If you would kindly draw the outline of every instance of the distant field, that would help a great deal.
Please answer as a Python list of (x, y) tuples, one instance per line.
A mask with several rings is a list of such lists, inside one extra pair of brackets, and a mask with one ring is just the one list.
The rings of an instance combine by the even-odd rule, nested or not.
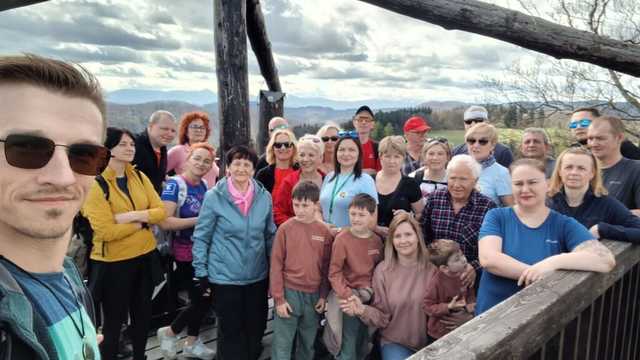
[(431, 131), (428, 133), (428, 137), (432, 138), (445, 137), (452, 146), (456, 146), (464, 142), (464, 130), (442, 130), (440, 131)]

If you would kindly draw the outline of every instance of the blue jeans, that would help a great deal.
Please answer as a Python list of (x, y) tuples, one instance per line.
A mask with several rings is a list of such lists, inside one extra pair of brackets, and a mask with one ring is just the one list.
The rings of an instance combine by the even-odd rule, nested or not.
[(381, 347), (382, 360), (405, 360), (416, 352), (402, 345), (395, 343), (387, 343)]

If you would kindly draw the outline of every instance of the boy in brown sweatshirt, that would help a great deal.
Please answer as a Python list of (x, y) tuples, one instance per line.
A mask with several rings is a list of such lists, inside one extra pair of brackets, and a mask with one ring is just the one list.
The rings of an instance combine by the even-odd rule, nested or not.
[(429, 286), (426, 290), (423, 309), (428, 316), (427, 327), (427, 335), (434, 340), (446, 335), (449, 331), (441, 321), (442, 317), (454, 312), (464, 311), (473, 314), (475, 310), (476, 298), (474, 288), (464, 286), (461, 280), (461, 275), (467, 267), (467, 260), (460, 248), (459, 244), (451, 240), (441, 239), (429, 244), (428, 249), (430, 260), (438, 269), (432, 278)]
[[(339, 233), (334, 241), (329, 272), (329, 279), (334, 292), (339, 301), (347, 301), (354, 294), (359, 295), (365, 304), (372, 298), (372, 278), (375, 267), (383, 258), (383, 240), (371, 230), (371, 224), (375, 224), (375, 213), (377, 206), (375, 199), (368, 194), (359, 194), (354, 197), (349, 207), (349, 218), (351, 227)], [(356, 316), (349, 316), (343, 312), (340, 345), (336, 358), (340, 360), (349, 359), (363, 359), (366, 354), (362, 353), (366, 346), (368, 331), (366, 325)]]
[(271, 255), (270, 284), (271, 294), (275, 300), (276, 312), (273, 323), (272, 360), (291, 359), (293, 340), (297, 339), (295, 359), (314, 359), (314, 345), (320, 313), (324, 312), (325, 302), (330, 289), (328, 278), (328, 272), (333, 236), (326, 225), (316, 220), (315, 213), (319, 199), (320, 188), (312, 182), (299, 182), (294, 188), (292, 195), (292, 203), (295, 216), (282, 224), (277, 231)]

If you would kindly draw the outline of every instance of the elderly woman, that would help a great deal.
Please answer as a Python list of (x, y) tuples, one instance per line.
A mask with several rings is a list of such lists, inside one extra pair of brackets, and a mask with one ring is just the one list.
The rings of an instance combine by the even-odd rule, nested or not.
[(450, 239), (458, 243), (469, 263), (468, 269), (462, 276), (464, 282), (468, 285), (473, 284), (476, 276), (474, 269), (479, 270), (478, 251), (477, 245), (478, 235), (485, 214), (496, 205), (491, 199), (475, 190), (481, 171), (481, 166), (469, 155), (455, 155), (448, 165), (448, 188), (434, 191), (427, 199), (422, 217), (422, 224), (424, 239), (427, 244), (438, 239)]
[(268, 143), (266, 151), (266, 159), (268, 166), (259, 170), (255, 176), (257, 180), (261, 183), (270, 194), (276, 194), (280, 186), (285, 178), (297, 169), (297, 165), (295, 161), (297, 150), (297, 144), (295, 136), (289, 129), (277, 129), (272, 134)]
[(364, 305), (356, 295), (342, 302), (341, 307), (349, 315), (357, 315), (366, 325), (380, 329), (380, 340), (382, 360), (403, 360), (429, 344), (427, 333), (427, 317), (421, 308), (425, 292), (436, 269), (429, 261), (426, 248), (421, 238), (419, 224), (409, 213), (399, 213), (391, 222), (384, 250), (385, 254), (384, 259), (375, 269), (372, 282), (373, 290), (373, 299), (371, 305)]
[(267, 320), (268, 260), (276, 228), (273, 222), (271, 197), (268, 191), (257, 181), (252, 178), (257, 159), (255, 152), (244, 146), (230, 148), (226, 155), (226, 163), (229, 176), (222, 179), (206, 194), (193, 235), (193, 266), (202, 292), (210, 287), (215, 297), (218, 320), (218, 358), (224, 360), (247, 359), (257, 359), (262, 348), (261, 343)]
[(419, 181), (422, 197), (426, 200), (427, 196), (436, 190), (441, 189), (446, 189), (447, 185), (447, 179), (446, 168), (447, 164), (451, 158), (451, 152), (445, 138), (444, 140), (431, 140), (423, 145), (421, 156), (423, 166), (409, 175)]
[(319, 168), (325, 175), (333, 171), (334, 171), (334, 155), (336, 144), (339, 139), (338, 134), (341, 130), (336, 124), (329, 122), (321, 127), (318, 131), (316, 135), (320, 137), (324, 144), (324, 151), (322, 163), (320, 164)]
[(480, 262), (484, 269), (477, 298), (476, 313), (480, 314), (519, 291), (522, 286), (526, 286), (559, 269), (604, 272), (609, 272), (615, 265), (615, 260), (608, 248), (603, 245), (583, 226), (574, 219), (551, 210), (544, 204), (547, 188), (544, 163), (533, 159), (521, 159), (511, 165), (512, 183), (516, 204), (513, 208), (503, 208), (493, 209), (487, 213), (480, 232), (479, 249)]
[(403, 210), (409, 212), (413, 211), (418, 219), (421, 214), (424, 204), (421, 200), (421, 194), (418, 182), (413, 178), (403, 175), (402, 172), (403, 163), (406, 156), (406, 144), (404, 138), (400, 136), (388, 136), (381, 140), (378, 147), (379, 151), (379, 157), (381, 164), (381, 171), (376, 174), (375, 178), (376, 188), (378, 195), (378, 225), (382, 227), (388, 227), (395, 213), (399, 210)]
[(111, 158), (107, 168), (97, 177), (84, 205), (82, 212), (89, 220), (94, 231), (89, 284), (96, 302), (102, 304), (104, 340), (100, 346), (103, 359), (116, 359), (121, 327), (130, 315), (134, 359), (143, 359), (151, 317), (151, 301), (154, 284), (153, 277), (154, 251), (156, 251), (156, 241), (148, 224), (157, 224), (164, 220), (166, 216), (163, 204), (148, 177), (131, 165), (136, 149), (133, 134), (127, 130), (109, 127), (104, 145), (111, 150)]
[[(167, 163), (167, 173), (172, 172), (176, 174), (182, 174), (185, 170), (185, 164), (192, 144), (203, 142), (207, 142), (211, 131), (209, 118), (207, 114), (202, 112), (191, 112), (183, 114), (180, 124), (178, 134), (178, 142), (179, 144), (169, 149)], [(206, 182), (209, 189), (214, 186), (219, 175), (219, 169), (217, 165), (214, 161), (211, 168), (203, 178)], [(215, 161), (215, 150), (214, 152), (214, 159)]]
[(273, 200), (274, 205), (273, 210), (275, 223), (279, 226), (287, 220), (295, 215), (293, 211), (292, 198), (293, 187), (300, 181), (309, 181), (315, 183), (319, 189), (322, 185), (324, 174), (318, 170), (324, 150), (324, 146), (319, 136), (307, 134), (300, 138), (298, 143), (297, 160), (298, 158), (299, 169), (285, 178), (277, 193), (274, 193)]
[(602, 179), (599, 165), (595, 157), (590, 151), (580, 147), (573, 147), (566, 150), (558, 157), (555, 169), (550, 180), (549, 195), (549, 207), (565, 215), (572, 217), (589, 229), (592, 235), (597, 239), (603, 238), (636, 243), (640, 243), (640, 218), (632, 214), (623, 204), (613, 197), (607, 196), (607, 192), (602, 183)]
[(513, 199), (511, 190), (509, 170), (495, 161), (494, 150), (496, 146), (498, 137), (496, 128), (492, 125), (483, 122), (472, 126), (465, 134), (465, 140), (470, 155), (482, 165), (482, 171), (478, 182), (481, 192), (490, 198), (499, 206), (509, 206), (513, 205)]
[(340, 138), (336, 146), (336, 150), (334, 158), (334, 163), (335, 171), (328, 174), (325, 178), (321, 189), (320, 200), (324, 221), (330, 225), (339, 228), (346, 227), (350, 225), (348, 210), (349, 205), (355, 196), (360, 193), (365, 193), (371, 196), (377, 201), (377, 193), (375, 183), (372, 177), (362, 171), (362, 148), (357, 133), (353, 131), (340, 133)]

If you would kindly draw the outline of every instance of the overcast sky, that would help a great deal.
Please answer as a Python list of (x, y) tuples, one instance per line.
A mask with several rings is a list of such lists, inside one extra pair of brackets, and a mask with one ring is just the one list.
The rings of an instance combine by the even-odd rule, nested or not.
[[(284, 91), (295, 96), (351, 100), (376, 98), (413, 101), (446, 100), (478, 101), (484, 98), (478, 81), (484, 76), (500, 76), (502, 69), (518, 59), (530, 57), (531, 53), (512, 45), (469, 33), (452, 31), (399, 15), (356, 0), (262, 0), (267, 25)], [(53, 0), (48, 2), (0, 13), (0, 54), (28, 52), (80, 62), (96, 73), (104, 87), (109, 91), (125, 88), (172, 90), (216, 90), (212, 23), (213, 22), (212, 0)], [(250, 92), (252, 96), (267, 87), (261, 77), (253, 54), (249, 52)], [(491, 2), (514, 7), (517, 1), (502, 0)]]

